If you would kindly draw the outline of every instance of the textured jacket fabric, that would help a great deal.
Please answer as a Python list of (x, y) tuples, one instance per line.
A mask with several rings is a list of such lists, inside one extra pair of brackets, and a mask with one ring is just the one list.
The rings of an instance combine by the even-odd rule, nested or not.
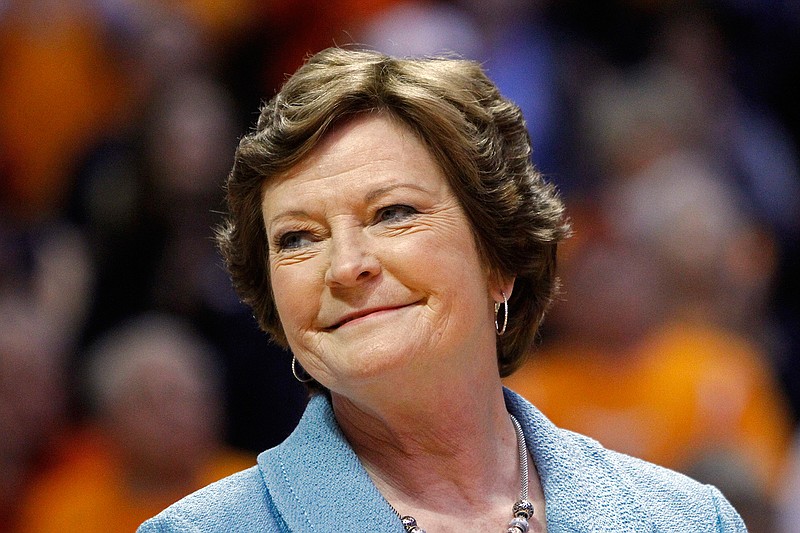
[[(259, 455), (257, 465), (213, 484), (180, 500), (141, 526), (138, 533), (174, 531), (210, 532), (214, 531), (315, 532), (331, 533), (340, 531), (402, 533), (404, 529), (395, 513), (374, 485), (337, 425), (329, 400), (323, 394), (312, 397), (296, 430), (281, 444)], [(747, 529), (738, 514), (718, 490), (677, 473), (604, 448), (594, 440), (556, 427), (539, 411), (516, 393), (505, 389), (507, 408), (520, 422), (543, 485), (549, 532), (743, 532)], [(471, 531), (466, 523), (463, 531)]]

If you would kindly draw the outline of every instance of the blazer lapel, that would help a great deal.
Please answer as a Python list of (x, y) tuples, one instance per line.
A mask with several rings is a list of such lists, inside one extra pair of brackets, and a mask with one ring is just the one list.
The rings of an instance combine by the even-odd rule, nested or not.
[[(272, 502), (290, 531), (308, 531), (329, 532), (343, 530), (403, 533), (404, 529), (394, 512), (375, 486), (337, 425), (328, 398), (317, 394), (311, 400), (297, 428), (284, 443), (261, 454), (258, 463)], [(625, 490), (626, 484), (617, 478), (601, 447), (589, 439), (558, 429), (539, 411), (515, 393), (505, 389), (507, 408), (520, 421), (543, 486), (546, 502), (548, 531), (552, 533), (592, 531), (651, 531), (652, 523), (647, 520), (648, 512)]]
[(649, 513), (625, 489), (626, 484), (613, 474), (614, 468), (607, 463), (607, 457), (599, 444), (585, 437), (559, 429), (534, 407), (512, 391), (505, 389), (506, 402), (509, 410), (520, 422), (542, 483), (545, 496), (548, 529), (549, 533), (593, 531), (652, 531), (652, 523), (646, 519)]
[(290, 531), (315, 531), (322, 532), (345, 531), (378, 531), (403, 533), (404, 528), (388, 503), (379, 492), (346, 440), (334, 418), (332, 407), (324, 395), (313, 396), (297, 428), (284, 443), (261, 454), (257, 460), (273, 503)]

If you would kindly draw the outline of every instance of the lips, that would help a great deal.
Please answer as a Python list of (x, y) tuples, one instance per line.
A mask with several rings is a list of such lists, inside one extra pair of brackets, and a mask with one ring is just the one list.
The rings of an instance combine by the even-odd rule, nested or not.
[(382, 306), (363, 309), (352, 312), (345, 315), (332, 325), (324, 329), (331, 331), (335, 330), (344, 325), (355, 320), (377, 313), (395, 310), (403, 308), (414, 304), (403, 304), (405, 305), (391, 306)]

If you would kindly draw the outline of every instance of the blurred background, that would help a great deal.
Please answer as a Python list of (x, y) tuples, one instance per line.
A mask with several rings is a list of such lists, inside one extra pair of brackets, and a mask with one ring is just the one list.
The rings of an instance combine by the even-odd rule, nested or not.
[(559, 425), (593, 436), (609, 447), (668, 466), (720, 487), (754, 531), (800, 532), (800, 311), (798, 276), (800, 218), (800, 3), (780, 0), (463, 0), (437, 1), (380, 0), (0, 0), (0, 531), (127, 531), (171, 502), (208, 482), (253, 464), (257, 453), (278, 443), (291, 431), (305, 405), (305, 391), (291, 376), (289, 355), (270, 344), (232, 291), (212, 239), (222, 205), (222, 187), (238, 138), (253, 125), (259, 108), (308, 54), (329, 46), (357, 43), (399, 56), (454, 52), (481, 62), (504, 93), (522, 107), (532, 136), (535, 163), (563, 193), (576, 234), (560, 251), (563, 290), (528, 364), (506, 382), (531, 400)]

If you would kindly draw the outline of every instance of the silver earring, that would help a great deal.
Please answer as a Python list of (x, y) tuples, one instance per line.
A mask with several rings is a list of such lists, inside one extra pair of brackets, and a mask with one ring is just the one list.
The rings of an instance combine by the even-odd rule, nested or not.
[[(495, 302), (495, 323), (496, 331), (498, 336), (502, 336), (505, 332), (507, 327), (509, 311), (508, 308), (508, 302), (506, 296), (502, 290), (501, 292), (503, 299), (503, 303)], [(502, 327), (498, 324), (499, 311), (502, 306), (503, 310), (503, 320)]]
[(296, 358), (293, 354), (291, 366), (292, 373), (297, 381), (301, 383), (307, 383), (313, 381), (313, 377), (307, 374), (304, 369), (300, 369), (309, 377), (302, 379), (298, 374), (296, 368)]

